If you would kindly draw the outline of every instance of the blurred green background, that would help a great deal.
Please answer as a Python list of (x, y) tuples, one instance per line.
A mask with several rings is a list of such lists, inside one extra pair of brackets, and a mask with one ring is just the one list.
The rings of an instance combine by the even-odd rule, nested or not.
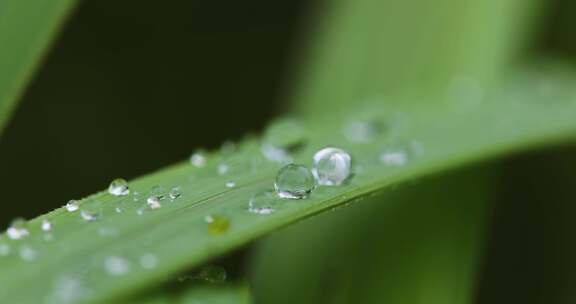
[[(249, 132), (258, 132), (271, 118), (280, 113), (291, 71), (305, 45), (302, 34), (311, 30), (312, 23), (305, 22), (314, 7), (322, 8), (322, 2), (299, 1), (168, 1), (161, 5), (154, 1), (84, 0), (72, 15), (25, 94), (0, 142), (0, 179), (3, 185), (1, 222), (5, 225), (16, 216), (30, 218), (63, 205), (70, 199), (79, 198), (105, 188), (114, 177), (133, 178), (186, 158), (197, 147), (215, 147), (227, 139), (237, 139)], [(575, 147), (560, 147), (514, 157), (502, 161), (499, 185), (480, 286), (476, 293), (479, 303), (576, 303), (576, 293), (567, 291), (576, 280), (575, 246), (571, 245), (576, 200)], [(527, 53), (531, 56), (551, 56), (573, 61), (576, 57), (576, 42), (574, 38), (576, 3), (569, 0), (546, 1), (536, 33)], [(32, 193), (28, 186), (32, 183), (36, 186)]]

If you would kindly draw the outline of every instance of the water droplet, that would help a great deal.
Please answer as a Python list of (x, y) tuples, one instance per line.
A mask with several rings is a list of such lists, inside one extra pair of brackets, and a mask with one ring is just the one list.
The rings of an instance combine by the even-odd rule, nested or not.
[(207, 222), (208, 224), (208, 232), (211, 234), (220, 234), (224, 233), (229, 230), (230, 223), (229, 219), (226, 217), (219, 215), (209, 215), (205, 217), (206, 224)]
[(38, 257), (38, 252), (32, 248), (28, 246), (22, 246), (19, 251), (19, 254), (22, 259), (26, 261), (33, 261), (37, 259)]
[(129, 262), (125, 259), (121, 257), (117, 256), (110, 256), (105, 259), (104, 263), (104, 267), (107, 273), (114, 276), (121, 276), (127, 274), (130, 270), (130, 266)]
[(130, 192), (129, 186), (127, 181), (121, 178), (117, 178), (110, 183), (108, 190), (109, 193), (115, 196), (124, 196), (129, 194)]
[(181, 196), (181, 192), (179, 187), (173, 187), (168, 194), (169, 197), (171, 201), (175, 201), (177, 199)]
[(9, 255), (11, 251), (11, 247), (7, 244), (5, 243), (0, 243), (0, 256), (7, 256)]
[(328, 186), (339, 186), (348, 180), (352, 176), (351, 172), (352, 160), (350, 155), (345, 151), (341, 149), (332, 147), (328, 147), (322, 149), (315, 153), (313, 160), (314, 165), (312, 171), (319, 185)]
[(305, 142), (306, 138), (306, 130), (303, 124), (299, 120), (292, 118), (282, 118), (272, 123), (266, 130), (264, 136), (264, 142), (269, 145), (275, 147), (287, 150), (293, 149)]
[(134, 191), (132, 195), (133, 201), (136, 202), (140, 200), (141, 198), (141, 194), (139, 192), (135, 191)]
[(161, 201), (162, 199), (162, 197), (158, 195), (153, 195), (147, 198), (147, 205), (148, 205), (150, 209), (157, 209), (162, 207)]
[(226, 271), (223, 267), (215, 265), (207, 265), (202, 268), (199, 272), (197, 276), (198, 279), (201, 279), (211, 283), (222, 283), (226, 281), (227, 277), (228, 276)]
[(65, 206), (66, 210), (69, 212), (74, 212), (78, 210), (79, 208), (79, 204), (77, 200), (70, 200)]
[(228, 173), (230, 169), (229, 165), (225, 163), (219, 163), (217, 167), (217, 171), (219, 175), (223, 175)]
[(207, 158), (205, 152), (204, 152), (200, 150), (195, 152), (190, 156), (190, 163), (194, 166), (200, 168), (204, 167), (205, 166), (207, 162)]
[(275, 210), (275, 206), (278, 202), (278, 198), (275, 192), (271, 190), (266, 190), (255, 193), (250, 199), (248, 206), (248, 210), (249, 212), (261, 215), (267, 215), (273, 213)]
[(261, 151), (262, 153), (268, 160), (282, 164), (287, 164), (292, 163), (293, 160), (289, 153), (287, 149), (281, 148), (265, 142), (261, 146)]
[(308, 197), (315, 187), (316, 186), (314, 177), (308, 168), (302, 165), (290, 164), (280, 169), (276, 177), (274, 185), (276, 191), (279, 197), (290, 199), (302, 199)]
[(343, 132), (346, 139), (352, 142), (359, 143), (369, 143), (373, 141), (379, 134), (381, 130), (380, 126), (373, 121), (369, 121), (355, 120), (356, 121), (351, 121), (345, 124), (343, 128)]
[(94, 221), (98, 219), (99, 215), (99, 211), (92, 208), (83, 208), (80, 213), (82, 219), (86, 221)]
[(401, 166), (405, 165), (408, 161), (408, 156), (406, 152), (406, 151), (399, 149), (386, 149), (381, 153), (379, 157), (381, 162), (386, 165), (393, 166)]
[(142, 208), (138, 208), (136, 211), (136, 214), (139, 215), (143, 215), (145, 211), (145, 208), (141, 207)]
[(29, 235), (29, 231), (26, 227), (27, 224), (25, 220), (21, 218), (16, 218), (18, 219), (13, 220), (11, 224), (8, 228), (6, 232), (7, 235), (10, 239), (17, 240), (21, 239), (28, 236)]
[(115, 207), (115, 211), (118, 213), (123, 213), (124, 211), (124, 209), (123, 208), (118, 206), (119, 207)]
[(236, 183), (234, 181), (230, 181), (225, 183), (226, 187), (231, 188), (232, 188), (236, 187)]
[(87, 288), (83, 285), (81, 281), (73, 276), (66, 275), (58, 278), (54, 283), (52, 294), (47, 298), (47, 304), (68, 304), (77, 303), (90, 297), (93, 292)]
[(46, 232), (51, 231), (52, 227), (52, 223), (47, 219), (42, 220), (41, 229)]
[(140, 264), (142, 267), (143, 268), (148, 269), (152, 269), (156, 267), (158, 262), (156, 255), (155, 255), (151, 253), (146, 253), (140, 257)]

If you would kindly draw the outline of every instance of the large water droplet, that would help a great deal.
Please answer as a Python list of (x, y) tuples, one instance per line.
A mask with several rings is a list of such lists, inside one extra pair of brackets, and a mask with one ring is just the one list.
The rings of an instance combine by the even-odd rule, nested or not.
[(27, 224), (25, 220), (21, 218), (14, 219), (6, 231), (7, 236), (11, 239), (16, 240), (18, 240), (28, 236), (29, 232), (27, 228)]
[(205, 217), (205, 220), (208, 225), (208, 232), (215, 235), (224, 233), (229, 230), (230, 224), (230, 220), (226, 217), (219, 215), (209, 215)]
[(304, 166), (295, 164), (289, 164), (280, 169), (276, 177), (274, 185), (276, 191), (279, 197), (290, 199), (302, 199), (308, 197), (309, 195), (314, 189), (316, 185), (314, 177), (308, 168)]
[(104, 268), (108, 274), (115, 276), (121, 276), (127, 274), (130, 270), (130, 264), (125, 258), (117, 256), (110, 256), (105, 259), (104, 264)]
[(46, 232), (51, 231), (52, 229), (52, 224), (48, 219), (44, 219), (41, 224), (41, 229)]
[(201, 168), (205, 166), (207, 162), (207, 158), (205, 152), (201, 150), (199, 150), (195, 152), (190, 156), (190, 163), (194, 166), (198, 168)]
[(275, 207), (278, 203), (278, 197), (274, 191), (270, 190), (266, 190), (255, 193), (250, 199), (248, 205), (248, 210), (249, 212), (261, 215), (267, 215), (272, 213), (276, 210)]
[(79, 208), (79, 204), (77, 200), (71, 200), (65, 205), (65, 209), (69, 212), (74, 212), (78, 210)]
[(341, 149), (332, 147), (327, 147), (316, 152), (313, 158), (313, 173), (319, 185), (330, 186), (339, 186), (348, 180), (351, 176), (352, 158), (347, 152)]
[(129, 194), (130, 192), (129, 186), (127, 181), (121, 178), (117, 178), (110, 183), (108, 190), (109, 193), (115, 196), (124, 196)]
[(201, 279), (211, 283), (222, 283), (226, 281), (227, 277), (228, 276), (226, 271), (223, 267), (215, 265), (207, 265), (202, 268), (199, 272), (197, 276), (198, 279)]

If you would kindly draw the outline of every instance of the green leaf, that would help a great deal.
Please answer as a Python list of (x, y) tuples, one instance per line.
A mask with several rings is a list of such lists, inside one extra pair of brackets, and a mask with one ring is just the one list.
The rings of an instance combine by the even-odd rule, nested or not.
[[(79, 212), (68, 212), (62, 208), (29, 222), (30, 236), (22, 240), (8, 240), (4, 234), (1, 241), (11, 247), (12, 254), (0, 258), (0, 298), (2, 302), (27, 303), (57, 297), (59, 287), (63, 280), (77, 282), (80, 299), (102, 301), (136, 292), (178, 273), (184, 268), (194, 266), (244, 245), (278, 228), (350, 201), (357, 201), (399, 183), (512, 152), (566, 141), (576, 136), (576, 95), (573, 88), (574, 78), (561, 74), (535, 77), (531, 74), (523, 74), (501, 91), (485, 95), (484, 101), (472, 104), (464, 96), (448, 101), (432, 103), (427, 107), (415, 107), (413, 103), (370, 104), (358, 113), (341, 113), (328, 109), (324, 118), (307, 124), (306, 142), (293, 156), (297, 162), (309, 165), (314, 151), (324, 146), (335, 144), (349, 151), (361, 169), (346, 185), (339, 187), (319, 187), (307, 200), (283, 200), (276, 213), (266, 216), (247, 212), (247, 200), (258, 191), (271, 188), (279, 165), (263, 158), (257, 138), (248, 138), (239, 145), (236, 152), (209, 155), (205, 168), (197, 168), (188, 163), (183, 163), (130, 182), (131, 196), (118, 197), (102, 192), (80, 201), (81, 209), (101, 214), (97, 220), (89, 222), (82, 219)], [(349, 118), (366, 117), (386, 128), (368, 144), (348, 142), (340, 131)], [(412, 157), (405, 166), (384, 165), (378, 159), (383, 147), (397, 146), (400, 141), (415, 149)], [(164, 193), (173, 187), (180, 187), (182, 196), (173, 202), (167, 198), (162, 201), (163, 207), (138, 215), (137, 210), (146, 206), (146, 197), (157, 192), (156, 185), (164, 187)], [(157, 262), (154, 268), (141, 267), (141, 258), (147, 254), (155, 255)], [(104, 267), (111, 256), (122, 260), (120, 271)], [(40, 229), (41, 221), (47, 219), (53, 223), (50, 239)], [(205, 218), (211, 214), (225, 220), (210, 230)], [(221, 159), (230, 165), (231, 171), (223, 176), (216, 173)], [(227, 188), (225, 183), (234, 181), (237, 187)], [(133, 195), (139, 192), (139, 201), (135, 203)], [(117, 207), (123, 208), (121, 213), (115, 212)], [(28, 286), (24, 293), (20, 286)]]
[(2, 0), (0, 4), (0, 124), (0, 134), (26, 84), (30, 79), (35, 69), (62, 22), (71, 10), (75, 0)]
[(456, 304), (473, 303), (473, 289), (476, 283), (478, 258), (481, 254), (485, 228), (495, 181), (492, 170), (475, 169), (466, 171), (431, 177), (415, 184), (405, 185), (362, 203), (328, 213), (290, 227), (272, 235), (261, 242), (254, 263), (253, 274), (255, 297), (258, 303), (316, 303), (429, 303)]
[(122, 303), (155, 304), (160, 304), (167, 303), (174, 304), (181, 303), (224, 304), (248, 304), (252, 303), (249, 289), (246, 284), (229, 283), (223, 284), (200, 284), (196, 282), (176, 292), (170, 291), (158, 291), (152, 294), (144, 294), (144, 296), (133, 300), (123, 300)]

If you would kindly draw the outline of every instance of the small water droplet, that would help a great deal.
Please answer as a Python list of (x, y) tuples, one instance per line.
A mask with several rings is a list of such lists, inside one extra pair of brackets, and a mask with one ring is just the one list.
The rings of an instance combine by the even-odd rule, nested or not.
[(104, 263), (104, 267), (107, 273), (114, 276), (121, 276), (127, 274), (130, 270), (130, 265), (128, 261), (122, 257), (116, 256), (110, 256), (105, 259)]
[(205, 217), (206, 224), (207, 222), (208, 224), (208, 232), (215, 235), (224, 233), (229, 230), (230, 223), (229, 219), (226, 217), (219, 215), (209, 215)]
[(316, 185), (314, 177), (309, 169), (304, 166), (295, 164), (289, 164), (280, 169), (275, 180), (274, 186), (277, 193), (280, 198), (295, 199), (303, 199), (309, 196), (311, 192), (315, 189)]
[(381, 129), (379, 125), (372, 121), (354, 120), (355, 121), (350, 121), (344, 125), (343, 130), (344, 135), (346, 139), (352, 142), (359, 143), (369, 143), (373, 141), (380, 133)]
[(261, 151), (262, 153), (268, 160), (282, 164), (288, 164), (293, 162), (292, 158), (289, 154), (288, 150), (280, 147), (275, 146), (266, 142), (261, 145)]
[(156, 267), (158, 262), (157, 256), (151, 253), (146, 253), (140, 257), (140, 264), (142, 268), (148, 269), (152, 269)]
[(92, 207), (86, 206), (88, 207), (83, 207), (83, 208), (80, 213), (82, 219), (86, 221), (94, 221), (98, 219), (100, 214), (98, 209), (94, 207)]
[(226, 271), (223, 267), (215, 265), (208, 265), (203, 267), (202, 267), (197, 276), (197, 278), (206, 281), (210, 283), (222, 283), (226, 281), (227, 277), (228, 276)]
[(157, 209), (162, 207), (161, 201), (162, 199), (162, 197), (158, 195), (153, 195), (147, 198), (147, 205), (148, 205), (150, 209)]
[(0, 256), (7, 256), (9, 255), (11, 251), (11, 247), (7, 244), (5, 243), (0, 243)]
[(408, 156), (406, 152), (407, 151), (401, 150), (391, 149), (387, 149), (382, 152), (379, 157), (381, 162), (386, 165), (393, 166), (401, 166), (405, 165), (408, 161)]
[(226, 187), (231, 188), (232, 188), (236, 187), (236, 183), (234, 181), (230, 181), (225, 183)]
[(52, 224), (48, 219), (44, 219), (42, 222), (41, 227), (42, 230), (46, 232), (51, 231), (52, 229)]
[(207, 158), (205, 152), (200, 150), (195, 152), (190, 156), (190, 163), (194, 166), (200, 168), (204, 167), (205, 166), (207, 162)]
[(182, 195), (179, 187), (173, 187), (168, 194), (169, 197), (171, 201), (175, 201), (177, 199)]
[(138, 208), (136, 211), (136, 214), (139, 215), (143, 215), (145, 211), (145, 208), (141, 207), (142, 208)]
[(53, 291), (47, 299), (47, 304), (70, 304), (79, 302), (88, 298), (92, 295), (92, 291), (83, 285), (82, 281), (81, 281), (73, 276), (68, 275), (57, 278), (54, 284)]
[(248, 210), (249, 212), (261, 215), (267, 215), (275, 212), (275, 206), (278, 202), (278, 198), (275, 192), (271, 190), (265, 190), (256, 193), (250, 198), (248, 206)]
[(229, 165), (225, 163), (219, 163), (217, 167), (217, 171), (219, 175), (223, 175), (228, 173), (230, 169)]
[(20, 258), (21, 258), (26, 261), (33, 261), (37, 259), (38, 257), (38, 252), (32, 248), (28, 246), (22, 246), (19, 251)]
[(352, 159), (350, 155), (345, 151), (341, 149), (332, 147), (328, 147), (322, 149), (315, 153), (313, 160), (314, 166), (312, 170), (318, 184), (325, 186), (337, 186), (341, 185), (351, 177), (352, 173), (351, 174)]
[(65, 206), (66, 210), (69, 212), (74, 212), (78, 210), (79, 208), (79, 204), (77, 200), (70, 200)]
[(7, 236), (11, 239), (16, 240), (18, 240), (28, 236), (29, 232), (26, 226), (27, 224), (25, 220), (21, 218), (14, 219), (6, 231)]
[(132, 195), (133, 201), (136, 202), (140, 200), (141, 198), (141, 194), (139, 192), (135, 191), (134, 191)]
[(115, 196), (124, 196), (129, 194), (130, 192), (129, 186), (127, 181), (121, 178), (117, 178), (110, 183), (108, 190), (109, 193)]
[(119, 207), (115, 207), (115, 211), (118, 213), (123, 213), (124, 211), (124, 209), (123, 208), (118, 206)]

